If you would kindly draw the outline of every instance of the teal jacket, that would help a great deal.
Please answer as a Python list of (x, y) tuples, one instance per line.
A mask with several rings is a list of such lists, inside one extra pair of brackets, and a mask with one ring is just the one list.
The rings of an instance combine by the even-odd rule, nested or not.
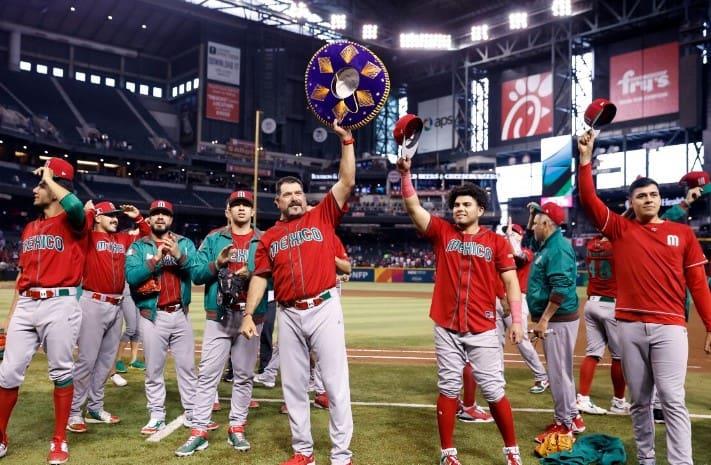
[[(157, 263), (152, 259), (157, 253), (155, 242), (149, 237), (143, 237), (134, 242), (127, 253), (125, 267), (126, 279), (130, 286), (132, 298), (143, 316), (154, 322), (157, 309), (158, 294), (144, 295), (137, 294), (136, 290), (151, 277), (159, 278), (162, 272), (162, 262)], [(186, 237), (175, 234), (178, 239), (178, 245), (181, 251), (181, 257), (179, 261), (181, 285), (181, 303), (187, 313), (191, 300), (191, 282), (195, 269), (197, 254), (195, 247), (192, 241)]]
[(542, 465), (588, 465), (592, 464), (603, 465), (623, 465), (627, 463), (627, 457), (624, 445), (620, 439), (616, 437), (603, 434), (590, 434), (582, 436), (575, 442), (572, 450), (552, 454), (539, 460)]
[[(231, 231), (227, 226), (210, 232), (206, 237), (198, 250), (193, 280), (196, 285), (205, 285), (204, 304), (207, 320), (220, 321), (224, 312), (217, 304), (218, 285), (217, 278), (218, 270), (215, 261), (221, 250), (232, 243)], [(255, 255), (258, 244), (263, 232), (257, 229), (250, 242), (247, 263), (247, 268), (250, 273), (255, 270)], [(256, 318), (267, 312), (267, 292), (254, 313)], [(270, 278), (268, 289), (272, 287)]]
[(564, 238), (559, 228), (551, 236), (541, 243), (532, 263), (526, 298), (529, 310), (533, 321), (538, 321), (550, 301), (560, 304), (559, 308), (550, 320), (551, 322), (574, 321), (578, 319), (578, 299), (576, 291), (576, 280), (577, 274), (575, 253), (569, 241)]

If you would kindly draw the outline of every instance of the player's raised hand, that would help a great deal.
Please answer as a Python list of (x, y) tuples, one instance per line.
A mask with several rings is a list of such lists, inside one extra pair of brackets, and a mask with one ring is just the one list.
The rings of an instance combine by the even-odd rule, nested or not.
[(216, 264), (218, 268), (225, 266), (229, 260), (231, 255), (234, 248), (232, 244), (228, 244), (220, 251), (216, 259)]
[(350, 139), (353, 137), (351, 131), (343, 128), (339, 125), (338, 121), (335, 117), (333, 123), (333, 129), (334, 131), (342, 141)]
[(399, 157), (396, 163), (396, 166), (398, 170), (401, 174), (404, 174), (410, 171), (412, 162), (410, 158), (404, 157)]
[(595, 132), (593, 129), (589, 129), (579, 136), (578, 141), (578, 148), (580, 159), (580, 166), (589, 164), (592, 160), (592, 156), (595, 138)]
[(523, 341), (524, 337), (523, 329), (521, 323), (516, 323), (511, 325), (509, 329), (509, 340), (515, 344), (519, 344)]
[(696, 187), (688, 190), (685, 200), (688, 206), (689, 205), (690, 205), (700, 197), (701, 197), (703, 191), (702, 187)]
[(706, 335), (704, 347), (704, 350), (706, 354), (711, 354), (711, 332), (708, 332)]
[(84, 210), (86, 211), (90, 211), (95, 209), (95, 207), (92, 200), (88, 200), (84, 205)]
[(251, 315), (245, 315), (243, 318), (240, 329), (241, 334), (248, 339), (250, 339), (257, 334), (256, 326)]
[(139, 217), (140, 216), (140, 212), (135, 206), (128, 204), (123, 204), (119, 206), (121, 207), (120, 208), (125, 215), (129, 218), (131, 219), (135, 219)]
[(169, 233), (170, 235), (165, 241), (163, 245), (177, 261), (181, 256), (181, 251), (177, 239), (173, 234), (174, 233)]
[(44, 181), (52, 180), (54, 176), (53, 171), (51, 168), (44, 166), (34, 170), (33, 173), (34, 174), (41, 177), (41, 180)]

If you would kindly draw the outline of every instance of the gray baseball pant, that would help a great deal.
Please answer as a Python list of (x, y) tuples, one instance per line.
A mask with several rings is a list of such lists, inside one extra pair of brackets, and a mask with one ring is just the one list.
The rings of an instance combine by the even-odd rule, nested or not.
[[(547, 381), (548, 377), (546, 370), (541, 361), (538, 353), (528, 337), (528, 321), (529, 313), (525, 295), (526, 294), (522, 294), (522, 326), (524, 338), (517, 346), (519, 352), (525, 363), (534, 375), (534, 380), (537, 382)], [(503, 309), (497, 297), (496, 311), (497, 309), (497, 329), (502, 347), (505, 345), (506, 331), (512, 324), (512, 316), (503, 317)]]
[(573, 361), (575, 345), (578, 331), (579, 320), (569, 322), (549, 322), (548, 327), (551, 332), (547, 334), (543, 342), (544, 351), (550, 388), (554, 403), (554, 419), (570, 428), (573, 420), (579, 413), (576, 406), (576, 391), (573, 372)]
[(656, 387), (666, 423), (667, 458), (670, 465), (689, 465), (693, 463), (692, 457), (691, 428), (689, 415), (685, 403), (685, 381), (688, 358), (688, 338), (687, 329), (683, 326), (636, 322), (619, 321), (619, 328), (622, 345), (622, 365), (630, 393), (632, 406), (630, 411), (637, 448), (637, 460), (640, 465), (655, 465), (655, 432), (652, 411), (652, 391)]
[(73, 351), (81, 323), (82, 314), (76, 296), (57, 297), (41, 300), (33, 300), (28, 297), (19, 296), (18, 300), (7, 330), (4, 358), (0, 364), (0, 388), (11, 389), (18, 387), (23, 383), (26, 371), (38, 347), (41, 345), (47, 356), (50, 379), (56, 384), (65, 382), (71, 379), (74, 364)]
[(278, 344), (273, 347), (272, 354), (271, 358), (268, 364), (265, 368), (261, 376), (268, 381), (275, 382), (280, 366), (280, 361), (279, 346)]
[(166, 415), (165, 406), (166, 391), (164, 375), (165, 366), (168, 350), (173, 354), (181, 403), (187, 419), (191, 422), (196, 392), (197, 378), (194, 356), (194, 341), (193, 330), (186, 312), (180, 310), (170, 313), (158, 310), (154, 322), (141, 316), (140, 321), (140, 330), (142, 335), (145, 361), (146, 365), (145, 376), (145, 386), (148, 410), (152, 419), (165, 420)]
[(460, 334), (435, 325), (434, 332), (435, 351), (438, 369), (438, 387), (441, 394), (451, 398), (458, 398), (462, 388), (462, 372), (466, 363), (470, 361), (473, 367), (473, 375), (486, 401), (490, 403), (498, 402), (505, 394), (505, 382), (503, 368), (502, 348), (500, 344), (497, 330), (492, 330), (477, 334), (468, 333)]
[(79, 302), (82, 310), (82, 320), (77, 343), (79, 348), (78, 359), (74, 367), (73, 381), (74, 391), (70, 416), (80, 416), (82, 407), (88, 398), (87, 410), (99, 412), (104, 408), (104, 387), (116, 357), (121, 331), (121, 316), (118, 305), (92, 299), (86, 294), (91, 292), (87, 291), (82, 296)]
[(607, 346), (613, 359), (621, 359), (621, 350), (620, 341), (618, 333), (618, 323), (614, 316), (615, 303), (596, 300), (592, 299), (587, 300), (584, 306), (584, 316), (586, 328), (586, 355), (596, 357), (599, 359), (603, 357), (605, 351), (605, 347)]
[(123, 299), (120, 307), (125, 323), (125, 330), (121, 337), (121, 341), (137, 341), (140, 339), (139, 324), (139, 320), (140, 316), (139, 311), (132, 298), (128, 284), (127, 283), (123, 293)]
[[(229, 420), (230, 426), (244, 425), (247, 421), (248, 409), (252, 394), (254, 369), (258, 354), (262, 327), (261, 323), (257, 325), (257, 334), (250, 339), (238, 334), (232, 334), (225, 330), (224, 326), (216, 321), (206, 320), (203, 340), (201, 361), (199, 365), (198, 374), (197, 389), (193, 412), (193, 426), (198, 429), (206, 430), (211, 418), (212, 408), (223, 368), (228, 357), (232, 360), (233, 382)], [(238, 329), (241, 322), (240, 316), (236, 324)]]
[(313, 439), (311, 434), (310, 405), (308, 390), (310, 367), (310, 349), (316, 353), (322, 373), (324, 386), (329, 395), (329, 433), (332, 444), (331, 461), (332, 465), (344, 465), (350, 462), (352, 454), (349, 448), (353, 430), (349, 382), (349, 374), (345, 344), (344, 323), (340, 298), (334, 287), (330, 292), (331, 298), (317, 306), (306, 310), (300, 310), (279, 306), (278, 319), (283, 392), (288, 411), (294, 451), (310, 457), (313, 453)]

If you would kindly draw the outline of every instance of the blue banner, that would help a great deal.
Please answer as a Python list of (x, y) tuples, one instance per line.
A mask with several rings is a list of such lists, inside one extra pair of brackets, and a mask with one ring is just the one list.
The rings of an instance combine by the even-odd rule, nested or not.
[(363, 282), (375, 282), (375, 273), (373, 268), (354, 268), (350, 276), (350, 281)]
[(405, 269), (404, 272), (404, 281), (409, 282), (430, 283), (434, 282), (434, 270), (428, 269)]

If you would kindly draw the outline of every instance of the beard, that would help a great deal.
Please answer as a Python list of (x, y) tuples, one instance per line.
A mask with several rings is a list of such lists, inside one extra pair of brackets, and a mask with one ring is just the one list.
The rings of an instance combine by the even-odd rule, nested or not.
[[(170, 232), (170, 227), (166, 225), (151, 225), (151, 230), (154, 235), (158, 237), (161, 237), (169, 232)], [(156, 229), (158, 228), (156, 227), (160, 228), (162, 229)]]

